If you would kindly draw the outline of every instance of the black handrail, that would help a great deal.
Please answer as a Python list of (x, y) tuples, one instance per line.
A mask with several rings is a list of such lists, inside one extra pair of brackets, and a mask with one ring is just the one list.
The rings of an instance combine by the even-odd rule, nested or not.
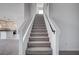
[(45, 15), (46, 16), (51, 29), (54, 34), (55, 34), (55, 31), (52, 27), (49, 21), (47, 16)]

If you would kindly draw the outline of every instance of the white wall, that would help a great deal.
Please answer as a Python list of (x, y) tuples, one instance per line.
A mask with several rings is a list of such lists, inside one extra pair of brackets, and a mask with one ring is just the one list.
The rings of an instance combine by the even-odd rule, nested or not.
[(36, 3), (31, 3), (31, 8), (30, 6), (31, 13), (30, 14), (32, 18), (36, 12)]
[(61, 32), (59, 39), (59, 49), (62, 50), (74, 50), (72, 51), (77, 50), (79, 51), (79, 4), (66, 4), (68, 3), (64, 4), (65, 3), (61, 4), (57, 3), (55, 4), (49, 4), (49, 17), (56, 23), (59, 28), (60, 28)]
[[(18, 30), (22, 24), (24, 20), (24, 4), (22, 3), (0, 3), (0, 16), (1, 18), (5, 17), (10, 19), (8, 20), (11, 20), (16, 21), (17, 27)], [(7, 38), (12, 36), (13, 35), (7, 32)]]
[(39, 10), (42, 10), (43, 8), (43, 3), (37, 3), (36, 7), (37, 13), (38, 14), (39, 14)]
[(43, 9), (45, 14), (49, 17), (49, 4), (46, 4), (45, 2), (44, 7)]
[(25, 20), (23, 24), (25, 23), (25, 25), (21, 27), (24, 27), (22, 31), (23, 31), (23, 36), (30, 23), (32, 19), (32, 18), (34, 15), (36, 11), (36, 4), (30, 3), (25, 3), (24, 6), (24, 20)]
[(36, 4), (34, 3), (25, 3), (24, 6), (24, 17), (26, 21), (32, 20), (31, 19), (35, 13), (36, 11)]
[(22, 3), (1, 3), (0, 6), (0, 17), (6, 17), (12, 20), (16, 21), (17, 25), (17, 28), (19, 28), (24, 20), (24, 4)]
[[(23, 47), (22, 47), (23, 49), (22, 49), (22, 54), (25, 54), (25, 52), (27, 48), (27, 43), (29, 40), (31, 29), (32, 28), (32, 23), (31, 26), (29, 27), (30, 24), (33, 19), (33, 18), (35, 16), (35, 13), (36, 13), (36, 4), (33, 4), (33, 3), (26, 3), (24, 4), (24, 19), (25, 19), (25, 22), (24, 23), (26, 24), (23, 26), (24, 28), (23, 28), (22, 32), (23, 32), (23, 35), (26, 34), (26, 36), (25, 39), (23, 39)], [(26, 34), (26, 31), (27, 31), (28, 27), (29, 27), (29, 30), (28, 30), (27, 34)], [(24, 38), (24, 37), (23, 38)]]
[[(49, 29), (48, 27), (48, 32), (51, 44), (52, 50), (53, 48), (53, 53), (54, 55), (58, 55), (59, 53), (59, 38), (60, 32), (58, 31), (60, 31), (58, 27), (53, 20), (50, 19), (49, 14), (49, 4), (47, 3), (48, 4), (44, 4), (44, 9), (43, 7), (44, 13), (52, 26), (53, 30), (55, 30), (55, 34), (51, 31), (51, 27), (49, 31)], [(48, 25), (46, 26), (50, 27)]]
[[(24, 20), (24, 4), (22, 3), (0, 3), (0, 17), (6, 17), (10, 19), (11, 20), (16, 21), (17, 25), (17, 29), (19, 29), (19, 28), (23, 22)], [(15, 40), (12, 38), (14, 40), (8, 40), (10, 39), (6, 40), (0, 40), (0, 49), (1, 47), (0, 52), (1, 50), (0, 54), (18, 54), (19, 52), (19, 48), (18, 50), (19, 44), (19, 40)], [(8, 33), (7, 31), (7, 36), (11, 37), (9, 36), (11, 36), (11, 34), (9, 34), (13, 32)], [(4, 36), (4, 35), (5, 34), (1, 35)], [(7, 45), (6, 46), (6, 44), (7, 44)]]

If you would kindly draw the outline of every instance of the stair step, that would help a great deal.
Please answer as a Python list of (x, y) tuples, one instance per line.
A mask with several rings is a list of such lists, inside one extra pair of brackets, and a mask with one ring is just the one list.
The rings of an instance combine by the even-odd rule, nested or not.
[(31, 34), (49, 34), (46, 32), (31, 32)]
[(38, 32), (40, 31), (36, 32), (37, 31), (33, 32), (31, 30), (31, 33), (48, 33), (46, 32), (48, 31), (44, 32), (45, 31)]
[(33, 23), (36, 24), (45, 24), (45, 22), (41, 21), (42, 22), (38, 21), (40, 22), (37, 21)]
[(35, 29), (31, 29), (34, 30), (46, 30), (46, 28), (44, 29), (39, 28)]
[(45, 24), (33, 24), (33, 26), (45, 26)]
[(32, 26), (40, 26), (44, 27), (46, 25), (42, 25), (38, 24), (36, 25), (36, 24)]
[(49, 38), (47, 37), (34, 37), (32, 36), (28, 39), (31, 41), (49, 41)]
[(29, 47), (50, 47), (50, 42), (48, 41), (29, 41), (28, 46)]
[(48, 36), (29, 36), (32, 38), (48, 38)]
[(52, 55), (52, 49), (49, 47), (30, 47), (32, 48), (28, 48), (26, 54), (29, 55)]
[(35, 28), (46, 28), (46, 26), (32, 26)]
[(45, 22), (43, 21), (36, 20), (38, 21), (34, 22), (34, 24), (45, 24)]
[(32, 29), (32, 32), (47, 32), (47, 30), (45, 29)]
[(41, 27), (37, 26), (37, 27), (34, 26), (33, 28), (38, 28), (42, 29), (40, 28), (46, 29), (45, 25), (44, 27), (39, 26)]
[(30, 38), (29, 42), (30, 41), (49, 41), (49, 38)]
[(29, 50), (27, 51), (51, 51), (51, 48), (49, 47), (32, 47), (27, 49)]
[(32, 26), (35, 27), (45, 27), (47, 26), (36, 25)]
[(37, 27), (39, 28), (35, 27), (32, 27), (32, 29), (46, 29), (46, 27), (41, 28)]
[(32, 29), (46, 29), (46, 27), (41, 27), (43, 28), (37, 27), (32, 27)]
[(41, 39), (39, 40), (44, 39), (48, 39), (48, 36), (30, 36), (29, 40), (30, 39), (38, 39), (36, 40)]
[(32, 25), (39, 25), (44, 24), (46, 23), (35, 23)]
[(47, 32), (43, 33), (45, 32), (33, 32), (29, 35), (34, 36), (48, 36), (48, 33)]

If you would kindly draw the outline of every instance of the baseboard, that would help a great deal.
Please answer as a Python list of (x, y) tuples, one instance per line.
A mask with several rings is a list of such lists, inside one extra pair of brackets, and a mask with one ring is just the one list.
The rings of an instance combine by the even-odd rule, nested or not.
[(79, 55), (79, 51), (59, 51), (59, 55)]

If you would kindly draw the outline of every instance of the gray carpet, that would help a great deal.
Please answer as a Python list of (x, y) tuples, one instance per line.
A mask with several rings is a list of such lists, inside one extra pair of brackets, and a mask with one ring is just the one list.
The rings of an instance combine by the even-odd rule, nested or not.
[(28, 48), (26, 50), (26, 55), (52, 55), (52, 51), (51, 47), (50, 43), (51, 44), (49, 41), (49, 39), (46, 27), (43, 15), (41, 15), (37, 14), (34, 20), (34, 21), (32, 29), (29, 40), (28, 44)]

